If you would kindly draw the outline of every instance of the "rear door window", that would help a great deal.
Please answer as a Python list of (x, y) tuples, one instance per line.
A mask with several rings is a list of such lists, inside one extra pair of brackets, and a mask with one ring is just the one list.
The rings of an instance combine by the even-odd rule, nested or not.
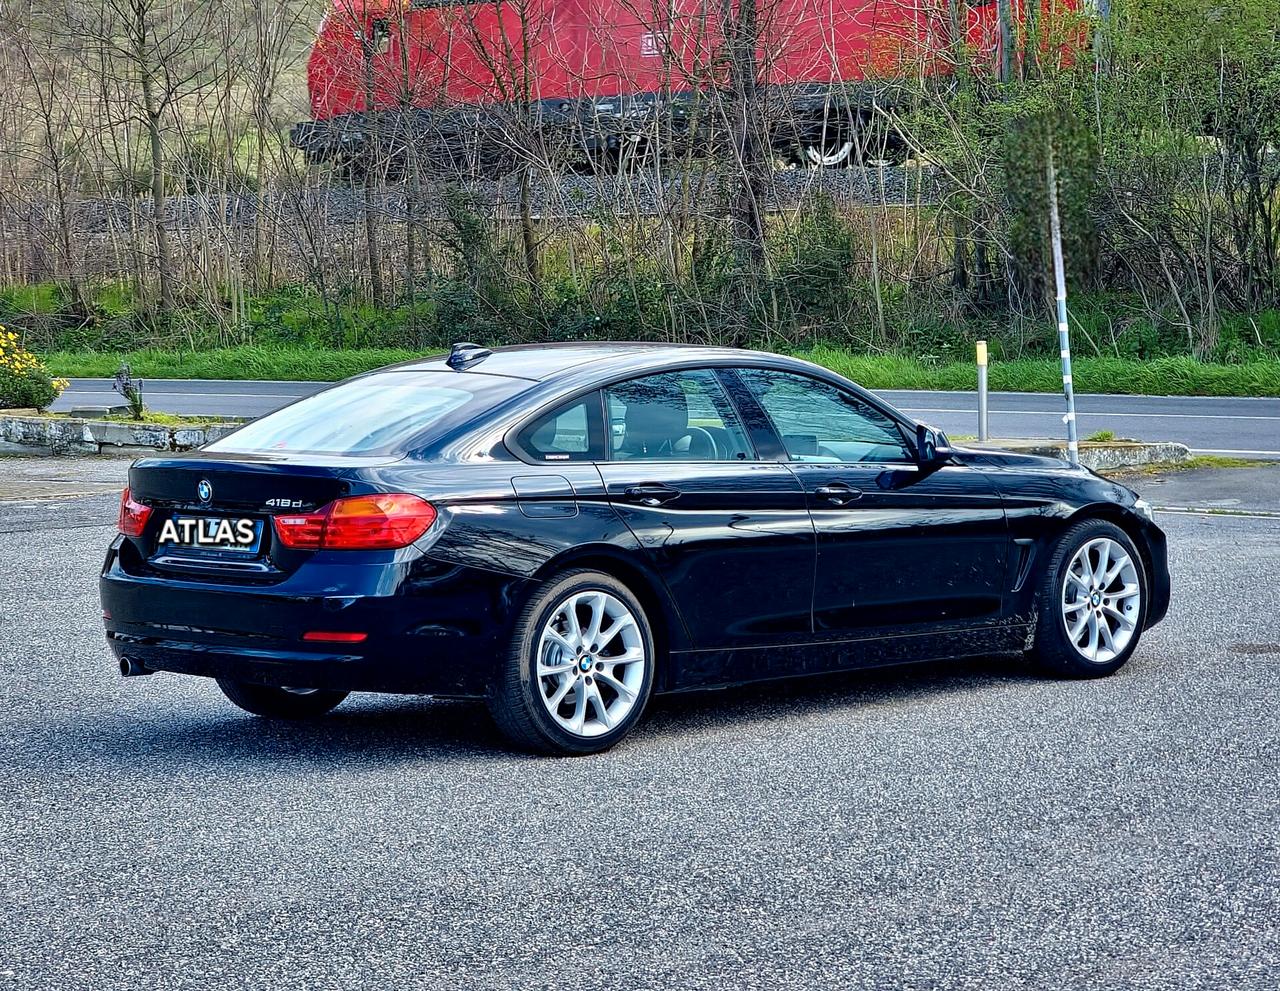
[(527, 381), (500, 376), (434, 372), (387, 371), (364, 376), (323, 391), (264, 416), (204, 448), (213, 452), (373, 455), (402, 454), (448, 432), (529, 386)]

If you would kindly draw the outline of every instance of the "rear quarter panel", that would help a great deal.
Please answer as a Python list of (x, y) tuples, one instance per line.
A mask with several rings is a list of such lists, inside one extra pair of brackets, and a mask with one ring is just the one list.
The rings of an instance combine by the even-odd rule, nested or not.
[(602, 477), (594, 464), (561, 462), (549, 467), (496, 459), (452, 464), (402, 462), (374, 473), (383, 486), (415, 492), (435, 504), (441, 516), (426, 554), (433, 561), (526, 579), (542, 579), (568, 567), (585, 566), (607, 569), (632, 587), (641, 581), (645, 587), (635, 590), (651, 609), (657, 609), (664, 645), (675, 651), (689, 648), (689, 640), (684, 623), (664, 582), (647, 566), (644, 551), (607, 499)]

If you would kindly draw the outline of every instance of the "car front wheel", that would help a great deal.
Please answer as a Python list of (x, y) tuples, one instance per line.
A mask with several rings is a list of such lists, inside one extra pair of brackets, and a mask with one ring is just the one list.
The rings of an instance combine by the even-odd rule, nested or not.
[(595, 753), (608, 749), (629, 733), (641, 718), (652, 689), (654, 670), (654, 637), (643, 607), (629, 589), (611, 576), (588, 570), (571, 570), (552, 578), (532, 595), (517, 620), (508, 654), (491, 690), (488, 704), (498, 727), (516, 746), (537, 752), (568, 755)]
[(1055, 544), (1041, 584), (1033, 658), (1050, 672), (1070, 677), (1097, 677), (1111, 674), (1122, 666), (1136, 649), (1145, 625), (1148, 601), (1148, 581), (1142, 558), (1130, 537), (1116, 525), (1102, 520), (1085, 520), (1069, 528)]

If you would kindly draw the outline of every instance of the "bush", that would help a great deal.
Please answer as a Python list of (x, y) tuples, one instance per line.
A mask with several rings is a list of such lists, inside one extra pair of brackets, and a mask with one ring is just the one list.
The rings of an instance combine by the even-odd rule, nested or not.
[(0, 409), (27, 408), (43, 409), (50, 405), (67, 386), (65, 380), (53, 378), (39, 359), (22, 346), (16, 334), (0, 326)]

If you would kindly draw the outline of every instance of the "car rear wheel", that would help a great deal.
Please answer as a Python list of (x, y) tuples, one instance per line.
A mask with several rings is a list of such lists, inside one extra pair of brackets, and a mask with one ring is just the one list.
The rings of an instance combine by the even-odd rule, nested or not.
[(1032, 657), (1049, 672), (1070, 677), (1097, 677), (1111, 674), (1125, 664), (1138, 645), (1145, 623), (1149, 598), (1148, 581), (1141, 557), (1131, 538), (1114, 524), (1100, 520), (1085, 520), (1071, 527), (1055, 545), (1043, 578), (1039, 596), (1040, 607)]
[(344, 700), (349, 693), (338, 691), (267, 686), (221, 678), (216, 681), (223, 694), (239, 708), (258, 716), (283, 719), (306, 719), (319, 717), (329, 712)]
[(498, 727), (517, 746), (537, 752), (570, 755), (601, 752), (618, 743), (640, 720), (652, 690), (655, 651), (652, 630), (641, 604), (626, 586), (610, 576), (589, 570), (572, 570), (551, 578), (530, 597), (516, 622), (509, 651), (490, 693), (489, 706)]

